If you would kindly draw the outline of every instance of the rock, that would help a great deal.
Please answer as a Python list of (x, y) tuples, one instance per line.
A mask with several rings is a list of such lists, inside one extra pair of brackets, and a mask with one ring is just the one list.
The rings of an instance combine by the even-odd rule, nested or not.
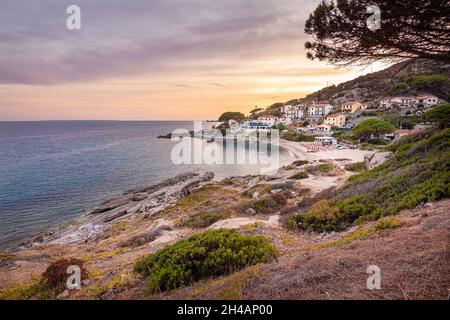
[(69, 296), (69, 292), (67, 289), (65, 290), (60, 294), (57, 296), (57, 299), (61, 299), (66, 298)]
[(257, 179), (253, 179), (249, 181), (247, 185), (247, 188), (250, 189), (256, 186), (259, 182), (259, 180)]
[(82, 232), (89, 232), (93, 230), (94, 229), (94, 225), (92, 223), (88, 223), (90, 224), (83, 225), (79, 227), (79, 231)]
[(279, 193), (283, 191), (282, 189), (275, 189), (270, 192), (271, 194), (275, 194)]
[(126, 210), (122, 210), (115, 214), (105, 218), (104, 221), (106, 223), (110, 222), (119, 218), (128, 214), (128, 211)]
[(202, 180), (203, 182), (207, 182), (212, 180), (214, 177), (215, 176), (213, 172), (207, 172), (203, 175)]
[(364, 158), (364, 162), (368, 170), (372, 170), (373, 168), (382, 164), (392, 155), (392, 152), (375, 152), (375, 153), (368, 155), (367, 154)]
[(255, 192), (252, 196), (253, 199), (255, 199), (259, 198), (260, 194), (259, 192)]
[(149, 195), (143, 194), (139, 194), (134, 196), (133, 195), (132, 201), (138, 202), (139, 201), (145, 200), (148, 196)]
[(250, 208), (246, 210), (246, 213), (250, 215), (252, 215), (256, 214), (256, 211), (252, 208)]
[(34, 241), (31, 242), (38, 244), (38, 243), (42, 243), (44, 240), (42, 235), (39, 236), (32, 240)]

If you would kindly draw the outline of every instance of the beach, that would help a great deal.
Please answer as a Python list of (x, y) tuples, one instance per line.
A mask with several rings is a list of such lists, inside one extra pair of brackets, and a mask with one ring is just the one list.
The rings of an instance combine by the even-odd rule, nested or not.
[(307, 152), (307, 149), (298, 142), (287, 141), (285, 140), (280, 140), (280, 146), (288, 151), (294, 159), (300, 160), (317, 161), (324, 160), (328, 160), (347, 159), (353, 162), (360, 162), (364, 161), (364, 157), (375, 152), (369, 151), (357, 149), (335, 149), (323, 151), (319, 151), (314, 153)]

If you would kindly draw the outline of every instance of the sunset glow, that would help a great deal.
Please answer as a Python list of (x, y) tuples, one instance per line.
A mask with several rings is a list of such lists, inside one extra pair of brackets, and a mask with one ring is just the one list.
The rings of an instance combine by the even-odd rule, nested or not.
[[(1, 38), (0, 51), (0, 120), (107, 119), (123, 120), (216, 119), (221, 112), (232, 110), (247, 113), (256, 105), (263, 107), (274, 103), (302, 97), (326, 86), (339, 83), (374, 70), (370, 68), (355, 70), (338, 69), (326, 64), (306, 59), (303, 44), (307, 38), (303, 31), (305, 19), (320, 0), (284, 1), (247, 1), (244, 7), (240, 1), (195, 1), (188, 4), (183, 1), (135, 1), (131, 4), (107, 1), (78, 1), (82, 11), (82, 30), (66, 30), (65, 25), (67, 1), (59, 2), (40, 0), (31, 2), (25, 1), (9, 1), (0, 3)], [(10, 19), (18, 19), (13, 25)]]

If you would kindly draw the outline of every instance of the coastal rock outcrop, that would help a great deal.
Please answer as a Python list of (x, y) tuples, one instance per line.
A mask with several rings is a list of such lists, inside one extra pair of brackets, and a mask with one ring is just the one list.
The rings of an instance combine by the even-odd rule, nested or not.
[(173, 206), (181, 198), (191, 194), (194, 190), (211, 181), (214, 177), (214, 173), (208, 172), (201, 175), (192, 172), (185, 173), (150, 186), (130, 190), (119, 196), (106, 200), (99, 206), (89, 211), (70, 226), (54, 232), (41, 235), (38, 236), (39, 241), (30, 241), (30, 244), (36, 245), (55, 244), (70, 244), (83, 243), (96, 240), (99, 234), (102, 233), (106, 226), (117, 222), (136, 214), (141, 214), (145, 217), (154, 216)]
[(364, 157), (364, 162), (368, 170), (372, 170), (373, 168), (382, 164), (389, 159), (389, 158), (392, 154), (392, 152), (375, 152), (375, 153), (368, 155)]

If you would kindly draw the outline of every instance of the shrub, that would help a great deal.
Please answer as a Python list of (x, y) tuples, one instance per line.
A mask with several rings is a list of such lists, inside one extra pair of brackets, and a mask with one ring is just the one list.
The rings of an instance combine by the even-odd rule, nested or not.
[(298, 180), (305, 179), (309, 177), (309, 176), (306, 172), (302, 171), (300, 172), (299, 172), (290, 177), (289, 178), (289, 179)]
[(197, 234), (187, 239), (166, 247), (142, 259), (135, 264), (134, 271), (141, 274), (148, 279), (148, 289), (154, 293), (173, 289), (206, 278), (229, 274), (250, 265), (267, 262), (277, 257), (277, 251), (263, 236), (242, 235), (233, 230), (220, 229)]
[(348, 164), (345, 166), (345, 170), (353, 172), (364, 172), (367, 170), (366, 166), (364, 162), (359, 162), (355, 163)]
[(441, 105), (433, 108), (429, 110), (423, 115), (423, 119), (427, 121), (436, 122), (442, 128), (449, 127), (450, 125), (450, 104), (444, 104), (446, 105)]
[(320, 202), (310, 207), (306, 212), (298, 213), (288, 219), (286, 226), (315, 231), (327, 231), (342, 230), (352, 225), (365, 221), (376, 220), (383, 217), (396, 214), (404, 209), (410, 209), (420, 204), (450, 197), (450, 143), (450, 128), (433, 134), (423, 133), (401, 140), (388, 149), (395, 151), (393, 156), (383, 164), (371, 170), (352, 177), (344, 186), (329, 196), (327, 202)]
[(394, 217), (392, 218), (385, 218), (378, 220), (374, 227), (375, 229), (375, 230), (379, 231), (387, 229), (393, 229), (398, 227), (398, 218)]
[(298, 166), (296, 167), (302, 166), (310, 163), (308, 162), (310, 161), (304, 160), (298, 160), (292, 163), (293, 166)]
[(311, 167), (307, 168), (307, 170), (306, 171), (311, 174), (318, 175), (323, 175), (331, 173), (335, 168), (335, 167), (332, 162), (327, 162)]
[(81, 273), (81, 279), (87, 279), (87, 275), (86, 271), (84, 267), (84, 262), (81, 260), (73, 258), (68, 259), (61, 259), (56, 261), (49, 265), (45, 271), (42, 275), (42, 277), (48, 286), (53, 287), (58, 287), (66, 283), (68, 277), (67, 270), (69, 266), (76, 266), (80, 267)]
[(282, 135), (282, 139), (289, 141), (296, 142), (314, 142), (316, 137), (307, 135), (297, 133), (287, 132), (289, 133), (285, 133)]
[(199, 212), (187, 217), (180, 222), (179, 226), (183, 227), (198, 228), (204, 228), (208, 227), (218, 221), (230, 218), (230, 213), (227, 211), (206, 211), (204, 212)]
[(285, 192), (281, 192), (269, 195), (257, 200), (248, 201), (248, 202), (238, 207), (238, 211), (245, 212), (249, 209), (253, 209), (256, 213), (263, 214), (268, 214), (273, 213), (277, 211), (287, 204), (287, 199), (290, 197), (290, 193), (287, 189)]

